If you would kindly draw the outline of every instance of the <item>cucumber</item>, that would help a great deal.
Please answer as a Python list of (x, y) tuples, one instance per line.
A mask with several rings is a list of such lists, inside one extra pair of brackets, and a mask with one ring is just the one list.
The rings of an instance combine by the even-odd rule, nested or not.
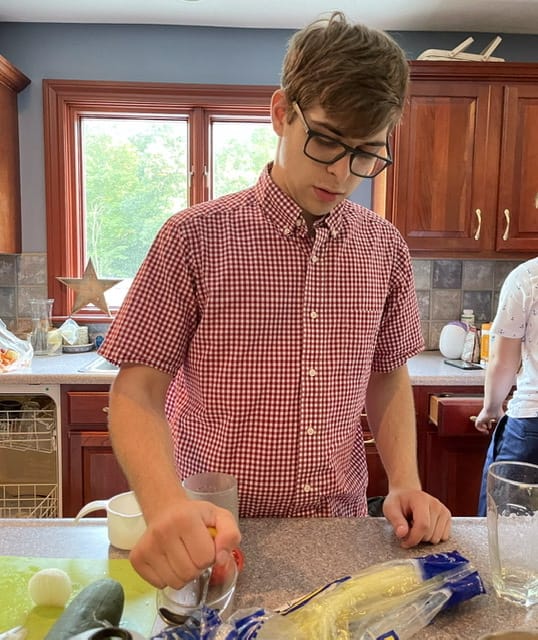
[(46, 635), (44, 640), (67, 640), (80, 633), (103, 626), (118, 626), (123, 612), (125, 595), (122, 585), (117, 581), (110, 578), (104, 578), (91, 583), (76, 595)]

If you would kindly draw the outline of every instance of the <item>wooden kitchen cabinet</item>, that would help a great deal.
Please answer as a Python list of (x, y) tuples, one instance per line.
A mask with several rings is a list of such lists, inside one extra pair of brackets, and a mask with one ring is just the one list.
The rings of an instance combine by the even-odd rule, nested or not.
[(0, 54), (0, 230), (0, 253), (21, 253), (21, 242), (20, 180), (17, 94), (25, 88), (31, 81)]
[[(61, 394), (62, 416), (62, 449), (63, 513), (65, 517), (75, 516), (83, 505), (93, 500), (106, 499), (116, 494), (129, 490), (128, 483), (115, 458), (107, 431), (108, 385), (64, 385)], [(103, 516), (105, 512), (94, 512), (96, 516)]]
[(388, 489), (388, 480), (378, 452), (376, 446), (374, 437), (369, 428), (368, 422), (366, 414), (361, 414), (361, 420), (365, 449), (368, 474), (368, 478), (367, 497), (386, 496)]
[[(413, 387), (417, 425), (417, 455), (419, 472), (423, 488), (446, 504), (454, 516), (474, 516), (476, 511), (481, 474), (489, 437), (476, 431), (468, 416), (476, 415), (481, 408), (483, 388), (466, 386), (448, 387), (427, 385)], [(130, 488), (115, 458), (107, 431), (108, 385), (61, 385), (63, 516), (73, 517), (85, 503), (98, 499), (105, 499)], [(369, 479), (367, 497), (385, 496), (388, 491), (387, 478), (365, 414), (361, 417)], [(448, 418), (443, 414), (440, 427), (431, 420), (431, 403), (434, 396), (440, 397), (451, 412)], [(439, 413), (434, 420), (439, 424)]]
[(490, 436), (478, 432), (475, 428), (470, 416), (476, 416), (482, 407), (483, 397), (483, 387), (445, 387), (426, 386), (414, 388), (418, 427), (421, 438), (420, 454), (424, 489), (442, 501), (451, 511), (453, 516), (476, 516), (482, 471)]
[[(383, 182), (374, 185), (374, 202), (401, 231), (413, 255), (484, 257), (532, 257), (538, 249), (538, 175), (536, 171), (538, 140), (538, 64), (411, 61), (411, 92), (401, 124), (394, 132), (394, 163)], [(380, 187), (385, 197), (380, 199)]]

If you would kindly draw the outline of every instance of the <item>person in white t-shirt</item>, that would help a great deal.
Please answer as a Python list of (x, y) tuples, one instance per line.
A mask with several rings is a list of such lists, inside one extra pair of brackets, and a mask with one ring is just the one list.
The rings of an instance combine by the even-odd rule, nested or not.
[[(498, 309), (491, 328), (490, 358), (486, 371), (484, 390), (484, 404), (474, 424), (479, 431), (487, 433), (495, 426), (484, 464), (478, 510), (478, 516), (486, 516), (486, 484), (488, 467), (495, 461), (520, 461), (538, 464), (538, 257), (517, 266), (507, 277), (501, 289)], [(515, 383), (516, 389), (504, 412), (503, 404)]]

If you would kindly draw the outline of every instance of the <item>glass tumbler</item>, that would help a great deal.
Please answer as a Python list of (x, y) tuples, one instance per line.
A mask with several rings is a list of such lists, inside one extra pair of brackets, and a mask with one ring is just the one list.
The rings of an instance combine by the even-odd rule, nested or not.
[(32, 315), (33, 329), (31, 335), (31, 343), (34, 350), (34, 355), (39, 356), (48, 355), (48, 332), (52, 327), (52, 306), (55, 299), (32, 299), (30, 302)]
[(500, 461), (489, 466), (487, 482), (487, 509), (488, 543), (493, 585), (497, 595), (527, 607), (538, 604), (538, 465), (520, 462)]

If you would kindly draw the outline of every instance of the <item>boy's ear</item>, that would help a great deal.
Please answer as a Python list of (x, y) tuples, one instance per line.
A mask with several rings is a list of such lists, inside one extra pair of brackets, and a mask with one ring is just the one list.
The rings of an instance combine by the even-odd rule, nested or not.
[(281, 136), (283, 133), (284, 127), (287, 122), (288, 102), (285, 93), (282, 89), (278, 89), (273, 94), (271, 100), (271, 116), (273, 129), (277, 135)]

